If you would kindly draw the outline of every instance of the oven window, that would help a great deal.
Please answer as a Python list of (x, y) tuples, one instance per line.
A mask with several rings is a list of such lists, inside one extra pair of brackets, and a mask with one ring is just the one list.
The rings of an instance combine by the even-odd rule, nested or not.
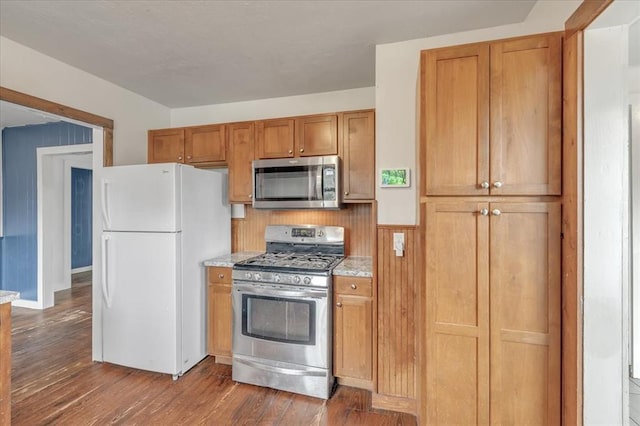
[(306, 166), (272, 167), (256, 169), (255, 174), (256, 199), (266, 201), (279, 201), (294, 200), (313, 201), (322, 199), (322, 166), (318, 165)]
[(266, 340), (307, 345), (315, 345), (316, 338), (315, 321), (315, 302), (265, 296), (242, 294), (242, 331), (243, 335)]

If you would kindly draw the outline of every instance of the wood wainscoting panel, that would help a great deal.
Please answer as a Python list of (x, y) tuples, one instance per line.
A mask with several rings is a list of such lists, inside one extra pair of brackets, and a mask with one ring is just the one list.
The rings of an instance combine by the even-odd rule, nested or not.
[[(404, 402), (396, 405), (395, 409), (415, 413), (416, 406), (415, 402), (417, 385), (416, 366), (418, 352), (416, 335), (419, 275), (419, 232), (416, 226), (388, 226), (378, 226), (377, 239), (378, 324), (377, 361), (377, 391), (378, 395), (374, 395), (373, 403), (376, 408), (390, 408), (384, 401)], [(393, 248), (393, 233), (405, 233), (405, 250), (402, 257), (397, 257)], [(377, 400), (381, 405), (376, 405)]]
[(245, 207), (245, 219), (232, 219), (232, 252), (251, 251), (265, 251), (264, 233), (267, 225), (288, 224), (308, 224), (332, 226), (340, 226), (345, 228), (345, 248), (347, 256), (373, 256), (372, 241), (372, 227), (375, 222), (375, 210), (369, 202), (361, 204), (350, 204), (346, 208), (338, 210), (266, 210), (254, 209), (249, 206)]

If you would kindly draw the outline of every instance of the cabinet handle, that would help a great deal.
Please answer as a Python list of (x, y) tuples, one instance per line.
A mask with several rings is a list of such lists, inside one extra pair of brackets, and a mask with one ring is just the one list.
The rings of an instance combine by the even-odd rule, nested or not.
[(480, 188), (484, 189), (488, 189), (490, 187), (489, 182), (485, 181), (484, 181), (480, 184)]
[(501, 215), (501, 211), (499, 209), (496, 209), (492, 210), (492, 215), (496, 216), (500, 216)]
[(288, 153), (291, 154), (294, 152), (291, 150), (289, 150)]
[(355, 284), (351, 284), (351, 288), (355, 290), (356, 288), (357, 290), (357, 285)]
[(480, 215), (484, 216), (488, 216), (489, 212), (490, 211), (486, 208), (484, 208), (479, 211)]
[(337, 302), (336, 305), (338, 307), (342, 307), (342, 303), (341, 302)]
[(182, 160), (184, 158), (182, 156), (178, 156), (178, 160)]
[(218, 275), (219, 279), (223, 279), (224, 278), (224, 274), (220, 274)]
[(500, 181), (496, 181), (496, 183), (495, 181), (493, 185), (494, 187), (495, 188), (501, 188), (503, 185), (504, 184)]
[(300, 148), (300, 151), (301, 153), (304, 152), (304, 148)]

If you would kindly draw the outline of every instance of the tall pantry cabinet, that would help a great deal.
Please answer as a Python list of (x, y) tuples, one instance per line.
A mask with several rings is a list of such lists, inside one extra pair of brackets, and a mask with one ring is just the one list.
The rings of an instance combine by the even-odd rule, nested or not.
[(423, 51), (421, 59), (421, 224), (425, 261), (423, 303), (424, 310), (421, 394), (422, 419), (428, 424), (560, 424), (561, 420), (561, 285), (560, 255), (561, 233), (561, 79), (562, 33), (553, 33)]

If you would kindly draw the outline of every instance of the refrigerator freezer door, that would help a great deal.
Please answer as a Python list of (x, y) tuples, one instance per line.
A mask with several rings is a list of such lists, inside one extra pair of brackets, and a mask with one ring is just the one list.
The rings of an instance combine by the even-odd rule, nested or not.
[(176, 232), (181, 230), (181, 195), (180, 191), (181, 167), (186, 167), (173, 163), (166, 164), (151, 164), (109, 167), (104, 168), (101, 182), (103, 229), (107, 231), (161, 232)]
[(104, 269), (103, 300), (103, 358), (105, 362), (146, 370), (176, 375), (182, 373), (182, 363), (180, 321), (180, 265), (181, 233), (157, 233), (105, 232), (102, 237)]

